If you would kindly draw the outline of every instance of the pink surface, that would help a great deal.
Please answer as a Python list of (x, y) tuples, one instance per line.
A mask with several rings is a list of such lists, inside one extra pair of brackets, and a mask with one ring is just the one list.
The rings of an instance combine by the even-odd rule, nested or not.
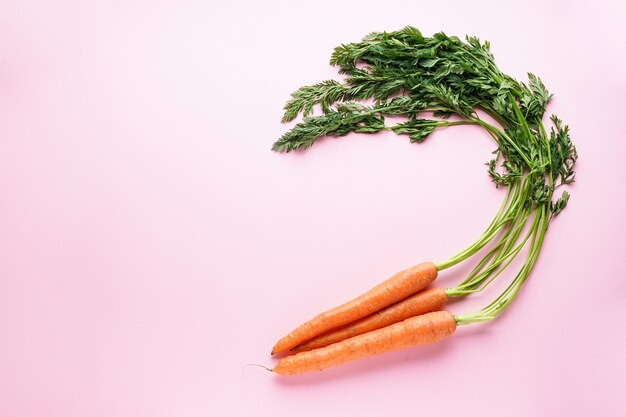
[[(526, 2), (515, 7), (496, 2), (447, 3), (323, 1), (295, 4), (291, 2), (69, 1), (0, 2), (0, 416), (39, 416), (376, 416), (380, 415), (545, 416), (626, 415), (623, 398), (626, 370), (624, 318), (626, 229), (623, 160), (626, 151), (624, 26), (625, 2)], [(539, 75), (556, 97), (548, 110), (569, 122), (580, 156), (569, 208), (551, 225), (538, 265), (517, 299), (497, 321), (460, 328), (455, 336), (439, 344), (388, 354), (312, 375), (283, 379), (247, 363), (274, 364), (268, 353), (276, 340), (300, 322), (359, 293), (402, 268), (426, 260), (439, 261), (467, 245), (486, 227), (504, 195), (490, 184), (484, 165), (494, 147), (480, 129), (450, 127), (417, 146), (392, 134), (324, 140), (305, 153), (281, 155), (270, 152), (270, 145), (287, 127), (280, 124), (281, 108), (292, 89), (336, 75), (326, 63), (334, 45), (357, 40), (369, 31), (398, 29), (410, 23), (430, 35), (437, 31), (489, 39), (501, 69), (522, 80), (528, 70)], [(451, 305), (452, 312), (470, 312), (486, 304), (502, 287)], [(461, 280), (468, 264), (441, 273), (441, 286)]]

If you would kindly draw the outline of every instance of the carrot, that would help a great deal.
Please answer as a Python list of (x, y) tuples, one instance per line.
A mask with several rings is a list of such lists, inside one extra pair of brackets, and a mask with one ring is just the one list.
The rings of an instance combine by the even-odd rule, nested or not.
[(290, 375), (322, 370), (334, 366), (340, 365), (353, 360), (386, 352), (437, 341), (453, 334), (456, 328), (455, 318), (451, 313), (444, 311), (437, 311), (410, 318), (398, 323), (344, 340), (340, 342), (324, 347), (282, 358), (271, 371), (284, 375)]
[(423, 290), (409, 297), (366, 317), (349, 324), (336, 330), (331, 330), (319, 336), (292, 349), (293, 352), (299, 352), (306, 351), (330, 345), (349, 338), (399, 322), (409, 318), (430, 312), (440, 310), (447, 300), (447, 296), (445, 290), (440, 288), (432, 288)]
[(424, 288), (437, 277), (437, 267), (432, 262), (425, 262), (401, 271), (358, 297), (346, 303), (318, 315), (312, 319), (299, 326), (285, 337), (278, 341), (272, 350), (272, 354), (285, 352), (328, 330), (344, 325), (369, 315), (409, 296)]

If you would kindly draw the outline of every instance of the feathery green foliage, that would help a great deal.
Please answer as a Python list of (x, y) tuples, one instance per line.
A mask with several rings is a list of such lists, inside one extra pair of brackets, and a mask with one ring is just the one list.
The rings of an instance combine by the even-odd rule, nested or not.
[[(507, 188), (507, 196), (499, 212), (482, 236), (466, 249), (438, 264), (439, 269), (447, 268), (468, 258), (490, 242), (498, 239), (491, 250), (461, 285), (447, 290), (448, 296), (457, 296), (481, 290), (499, 274), (525, 246), (528, 252), (526, 262), (505, 292), (494, 302), (479, 312), (456, 317), (459, 324), (492, 319), (509, 304), (530, 272), (537, 258), (549, 221), (564, 209), (570, 196), (565, 191), (560, 198), (553, 200), (554, 188), (574, 182), (574, 166), (578, 156), (569, 136), (569, 129), (555, 116), (550, 117), (553, 125), (548, 135), (542, 121), (547, 106), (552, 96), (538, 77), (529, 73), (527, 83), (519, 82), (500, 71), (490, 50), (490, 44), (473, 37), (460, 38), (439, 32), (427, 38), (416, 28), (406, 27), (398, 31), (370, 33), (359, 42), (343, 44), (334, 49), (330, 61), (344, 77), (343, 82), (329, 80), (297, 89), (284, 107), (283, 122), (290, 122), (302, 114), (304, 118), (274, 143), (272, 150), (284, 152), (310, 148), (321, 136), (344, 136), (350, 133), (374, 133), (386, 130), (408, 136), (411, 142), (422, 142), (436, 129), (455, 125), (470, 124), (482, 126), (496, 143), (495, 158), (487, 163), (489, 175), (496, 186)], [(404, 116), (406, 121), (390, 126), (385, 125), (386, 116)], [(481, 118), (482, 113), (489, 116), (498, 123), (492, 124)], [(322, 114), (311, 116), (317, 107)], [(455, 115), (455, 121), (446, 120)]]

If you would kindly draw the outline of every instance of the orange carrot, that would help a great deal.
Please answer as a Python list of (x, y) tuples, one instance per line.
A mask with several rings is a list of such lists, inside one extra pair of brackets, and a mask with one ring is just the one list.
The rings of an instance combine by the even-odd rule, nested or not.
[(346, 303), (320, 314), (312, 319), (299, 326), (285, 337), (278, 341), (272, 350), (272, 354), (285, 352), (328, 330), (344, 325), (369, 315), (409, 296), (424, 288), (437, 277), (437, 268), (432, 262), (426, 262), (403, 270), (360, 296)]
[(331, 330), (319, 336), (292, 349), (293, 352), (301, 352), (327, 346), (355, 336), (399, 322), (409, 318), (430, 312), (440, 310), (447, 300), (445, 290), (440, 288), (432, 288), (423, 290), (409, 297), (366, 317), (349, 324), (336, 330)]
[(271, 371), (284, 375), (290, 375), (322, 370), (334, 366), (340, 365), (353, 360), (386, 352), (438, 341), (454, 333), (456, 326), (455, 318), (451, 313), (444, 311), (437, 311), (410, 318), (401, 322), (379, 329), (324, 347), (282, 358)]

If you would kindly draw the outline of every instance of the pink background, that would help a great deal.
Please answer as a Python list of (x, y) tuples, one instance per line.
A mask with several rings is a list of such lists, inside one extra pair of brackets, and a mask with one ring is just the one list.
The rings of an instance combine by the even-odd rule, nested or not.
[[(377, 416), (381, 415), (544, 416), (626, 415), (625, 295), (626, 201), (624, 191), (626, 64), (624, 48), (624, 1), (527, 1), (511, 7), (499, 2), (378, 2), (348, 1), (284, 2), (166, 1), (21, 1), (0, 1), (0, 416), (37, 416)], [(300, 322), (355, 295), (403, 268), (425, 260), (439, 261), (466, 246), (486, 227), (504, 195), (491, 185), (484, 165), (494, 147), (481, 129), (450, 127), (417, 146), (391, 133), (324, 140), (306, 153), (281, 155), (270, 152), (271, 143), (289, 127), (279, 124), (283, 104), (296, 87), (336, 76), (327, 62), (334, 45), (357, 40), (370, 31), (399, 29), (410, 23), (429, 35), (438, 31), (490, 40), (500, 68), (521, 80), (529, 70), (539, 75), (555, 95), (549, 110), (569, 122), (580, 156), (569, 208), (552, 223), (536, 269), (516, 300), (498, 321), (460, 328), (455, 336), (439, 344), (388, 354), (312, 375), (284, 379), (247, 363), (274, 364), (268, 353), (276, 340)], [(452, 312), (469, 312), (486, 305), (512, 276), (511, 272), (488, 292), (450, 305)], [(470, 265), (464, 264), (441, 273), (439, 285), (450, 286), (462, 279)]]

